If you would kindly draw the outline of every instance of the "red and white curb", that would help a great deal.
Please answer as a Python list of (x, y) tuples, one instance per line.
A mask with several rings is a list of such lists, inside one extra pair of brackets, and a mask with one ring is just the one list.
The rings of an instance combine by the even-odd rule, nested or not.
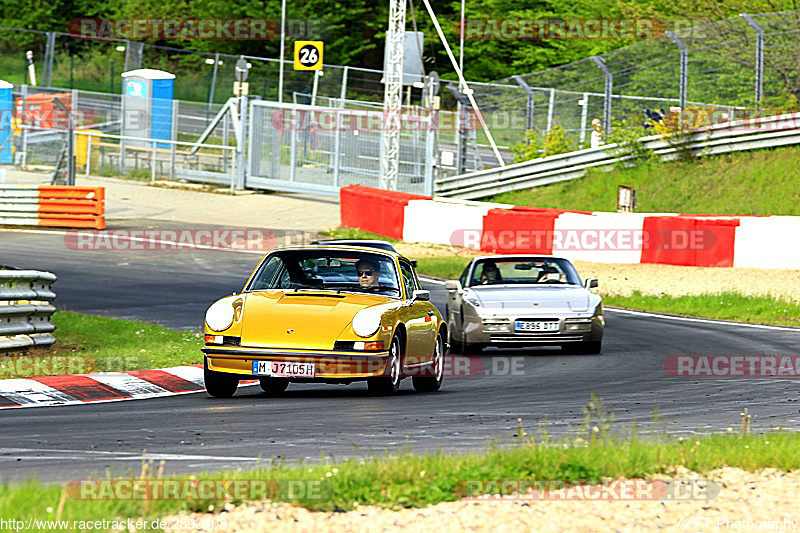
[(0, 409), (82, 404), (145, 399), (201, 392), (205, 390), (202, 365), (148, 370), (133, 370), (121, 372), (106, 372), (78, 375), (45, 376), (21, 379), (8, 379), (0, 380)]

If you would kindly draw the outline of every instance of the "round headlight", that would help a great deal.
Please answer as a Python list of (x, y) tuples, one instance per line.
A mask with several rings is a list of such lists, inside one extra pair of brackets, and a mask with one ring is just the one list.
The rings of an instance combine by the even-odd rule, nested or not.
[(221, 301), (215, 303), (207, 310), (205, 320), (210, 329), (217, 331), (222, 331), (228, 328), (233, 323), (234, 317), (234, 310), (231, 304), (227, 301)]
[(352, 323), (354, 332), (361, 337), (369, 337), (375, 334), (379, 329), (381, 321), (381, 315), (379, 312), (369, 309), (365, 309), (358, 312), (354, 317)]

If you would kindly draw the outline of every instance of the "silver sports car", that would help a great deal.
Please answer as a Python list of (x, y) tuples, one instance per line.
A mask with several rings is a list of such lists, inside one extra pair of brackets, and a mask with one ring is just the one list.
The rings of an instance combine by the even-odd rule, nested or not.
[(501, 347), (545, 345), (559, 345), (570, 353), (600, 353), (605, 323), (601, 297), (589, 290), (598, 286), (597, 278), (589, 278), (582, 282), (570, 260), (551, 256), (529, 255), (500, 255), (474, 258), (466, 268), (459, 279), (447, 281), (448, 299), (446, 312), (451, 348), (454, 353), (475, 353), (490, 345)]

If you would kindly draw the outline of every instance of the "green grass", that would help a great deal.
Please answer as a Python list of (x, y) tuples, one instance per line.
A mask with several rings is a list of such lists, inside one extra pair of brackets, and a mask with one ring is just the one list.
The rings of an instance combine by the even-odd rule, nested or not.
[[(595, 413), (585, 408), (585, 422), (577, 436), (555, 440), (544, 434), (528, 436), (521, 424), (513, 444), (493, 447), (484, 453), (457, 454), (431, 453), (416, 456), (409, 451), (366, 459), (351, 459), (335, 463), (288, 465), (278, 462), (256, 469), (197, 474), (198, 479), (298, 480), (315, 482), (320, 498), (308, 498), (282, 491), (273, 499), (291, 502), (312, 510), (350, 510), (361, 505), (373, 505), (388, 508), (412, 508), (461, 499), (468, 480), (556, 480), (570, 482), (595, 483), (605, 478), (647, 478), (655, 474), (675, 475), (675, 467), (680, 465), (702, 474), (723, 466), (737, 467), (751, 471), (767, 467), (787, 471), (800, 467), (800, 434), (775, 431), (758, 435), (723, 434), (685, 440), (662, 435), (645, 440), (633, 433), (625, 437), (611, 437), (602, 424), (603, 418), (596, 418)], [(33, 481), (0, 485), (0, 517), (24, 520), (28, 518), (74, 520), (92, 520), (137, 517), (150, 519), (181, 511), (207, 512), (211, 506), (218, 511), (225, 501), (170, 500), (150, 501), (112, 500), (102, 501), (65, 498), (64, 486)], [(152, 465), (145, 475), (131, 472), (119, 479), (155, 478)], [(595, 422), (603, 427), (597, 434), (590, 429)], [(63, 509), (57, 513), (63, 497)]]
[(765, 296), (745, 296), (730, 292), (676, 297), (664, 295), (644, 295), (637, 291), (630, 296), (604, 295), (604, 304), (608, 305), (659, 312), (752, 323), (792, 326), (800, 327), (800, 304), (775, 297)]
[[(57, 327), (55, 334), (57, 343), (49, 349), (32, 350), (31, 355), (60, 357), (65, 356), (70, 357), (70, 364), (54, 364), (55, 373), (82, 373), (98, 371), (114, 371), (171, 367), (202, 362), (201, 348), (203, 343), (200, 333), (193, 331), (173, 331), (152, 323), (86, 315), (64, 311), (60, 311), (52, 316), (52, 321)], [(0, 366), (0, 378), (53, 374), (41, 369), (46, 367), (33, 368), (27, 373), (25, 367), (17, 365), (13, 369), (14, 375), (7, 375), (11, 371), (9, 367)]]
[(417, 259), (417, 270), (420, 275), (427, 275), (444, 279), (458, 279), (469, 262), (471, 258), (467, 257), (422, 257)]
[(371, 239), (384, 240), (388, 242), (399, 242), (398, 239), (383, 236), (359, 229), (353, 228), (339, 228), (324, 232), (320, 232), (319, 235), (321, 239)]
[(525, 190), (500, 194), (488, 200), (518, 205), (596, 211), (617, 211), (617, 185), (631, 186), (637, 190), (637, 212), (650, 212), (782, 215), (800, 215), (800, 180), (796, 171), (800, 160), (800, 147), (790, 147), (708, 157), (692, 162), (651, 163), (632, 168), (616, 168), (609, 172), (594, 170), (584, 178)]

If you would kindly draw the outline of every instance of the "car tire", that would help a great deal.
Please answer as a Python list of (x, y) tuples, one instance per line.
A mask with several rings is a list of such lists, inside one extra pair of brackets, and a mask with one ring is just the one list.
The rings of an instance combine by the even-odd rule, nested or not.
[(401, 345), (399, 337), (395, 335), (391, 342), (387, 364), (389, 367), (389, 376), (372, 377), (367, 380), (369, 390), (372, 394), (379, 395), (393, 395), (399, 390), (401, 378), (402, 358), (402, 354)]
[(454, 354), (460, 354), (464, 353), (463, 350), (463, 343), (461, 339), (456, 339), (453, 334), (451, 329), (448, 335), (449, 337), (449, 353)]
[(602, 341), (584, 341), (582, 342), (562, 345), (562, 349), (565, 353), (577, 355), (588, 354), (600, 354), (602, 351)]
[(236, 375), (213, 371), (208, 368), (207, 359), (204, 358), (204, 384), (209, 395), (216, 398), (229, 398), (234, 395), (238, 387), (239, 379)]
[(440, 331), (437, 337), (433, 355), (433, 364), (431, 368), (433, 375), (429, 377), (412, 377), (412, 384), (415, 390), (419, 392), (434, 392), (440, 389), (443, 379), (445, 363), (445, 353), (443, 336)]
[(289, 378), (261, 377), (259, 381), (262, 391), (269, 394), (277, 394), (285, 391), (289, 384)]

